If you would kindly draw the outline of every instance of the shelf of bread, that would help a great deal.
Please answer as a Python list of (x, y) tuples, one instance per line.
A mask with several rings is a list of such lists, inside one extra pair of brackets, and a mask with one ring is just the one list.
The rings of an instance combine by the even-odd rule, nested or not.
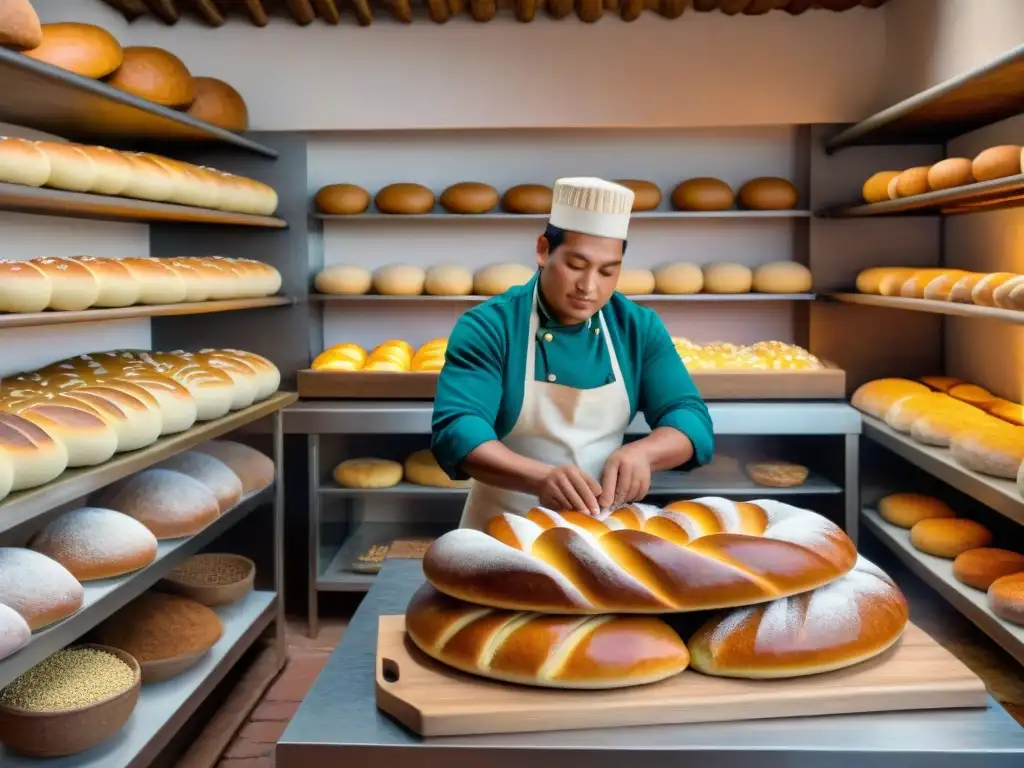
[[(768, 302), (791, 301), (814, 301), (819, 297), (813, 293), (706, 293), (680, 294), (638, 294), (623, 292), (632, 300), (641, 304), (655, 303), (726, 302)], [(390, 295), (376, 294), (354, 295), (337, 295), (314, 293), (309, 296), (310, 300), (327, 304), (356, 302), (383, 303), (451, 302), (482, 303), (494, 297), (468, 294), (470, 295)]]
[(896, 296), (887, 296), (857, 293), (833, 293), (823, 295), (827, 299), (845, 304), (929, 313), (950, 316), (992, 320), (1018, 324), (1024, 323), (1024, 295), (1022, 291), (1019, 308), (1011, 309), (954, 303), (949, 301), (905, 298)]

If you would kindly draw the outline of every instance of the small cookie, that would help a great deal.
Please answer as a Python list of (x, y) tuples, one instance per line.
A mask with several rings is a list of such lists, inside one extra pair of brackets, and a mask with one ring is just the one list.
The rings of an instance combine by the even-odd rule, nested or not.
[(752, 481), (761, 486), (781, 488), (795, 487), (803, 484), (807, 479), (809, 472), (807, 467), (793, 463), (785, 462), (751, 462), (746, 465), (746, 472)]

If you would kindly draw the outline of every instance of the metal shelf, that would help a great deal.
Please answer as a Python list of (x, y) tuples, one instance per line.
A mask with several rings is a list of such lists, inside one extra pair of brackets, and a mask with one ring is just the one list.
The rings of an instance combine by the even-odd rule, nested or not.
[(232, 225), (262, 228), (287, 228), (287, 222), (278, 218), (200, 208), (182, 205), (26, 186), (0, 182), (0, 210), (43, 215), (125, 222), (170, 222)]
[(24, 757), (0, 748), (0, 763), (7, 768), (29, 767), (34, 768), (140, 768), (150, 765), (179, 729), (198, 708), (273, 620), (277, 611), (277, 596), (274, 592), (254, 591), (238, 602), (215, 609), (224, 626), (224, 632), (220, 640), (198, 664), (180, 675), (163, 682), (143, 686), (137, 707), (124, 727), (109, 740), (85, 752), (63, 758), (46, 760)]
[(910, 541), (910, 531), (888, 524), (874, 509), (864, 509), (862, 515), (868, 526), (877, 537), (912, 570), (1018, 661), (1024, 665), (1024, 626), (1016, 626), (992, 614), (988, 606), (986, 593), (963, 584), (954, 577), (952, 567), (953, 561), (926, 554), (914, 548)]
[(48, 311), (33, 313), (0, 314), (0, 328), (32, 327), (131, 319), (217, 313), (294, 305), (297, 300), (287, 295), (266, 297), (158, 305), (136, 305), (118, 308), (99, 308), (80, 311)]
[(192, 537), (159, 542), (156, 561), (141, 570), (115, 578), (84, 582), (85, 598), (83, 606), (76, 614), (33, 634), (30, 644), (13, 655), (0, 662), (0, 687), (5, 686), (17, 677), (55, 652), (75, 641), (108, 617), (143, 593), (188, 557), (196, 553), (261, 505), (272, 503), (274, 491), (273, 486), (247, 495), (203, 530)]
[(863, 432), (865, 436), (900, 456), (911, 463), (1015, 522), (1024, 524), (1024, 501), (1014, 481), (989, 477), (967, 469), (956, 463), (948, 449), (929, 446), (918, 443), (909, 436), (895, 431), (881, 421), (870, 416), (863, 415)]
[(179, 453), (221, 436), (240, 427), (269, 415), (296, 401), (298, 396), (293, 393), (279, 392), (262, 402), (212, 421), (202, 423), (182, 433), (162, 438), (149, 447), (119, 455), (107, 462), (96, 467), (69, 470), (50, 483), (13, 494), (0, 503), (0, 533), (13, 529), (62, 504), (70, 502)]
[(365, 592), (373, 584), (376, 574), (356, 572), (347, 569), (360, 553), (367, 551), (373, 544), (388, 543), (399, 538), (436, 538), (456, 525), (395, 523), (383, 522), (364, 522), (356, 529), (320, 570), (316, 584), (316, 590), (322, 592)]
[(115, 140), (155, 142), (217, 142), (275, 159), (279, 153), (245, 137), (112, 87), (101, 81), (86, 78), (0, 47), (0, 81), (5, 85), (0, 91), (0, 120), (45, 131), (86, 143), (105, 143)]
[[(453, 214), (437, 207), (434, 212), (423, 214), (386, 214), (374, 211), (361, 214), (344, 215), (315, 212), (311, 214), (313, 218), (325, 221), (386, 222), (440, 222), (463, 223), (477, 221), (530, 221), (547, 220), (550, 214), (519, 214), (500, 212), (492, 212), (480, 214)], [(631, 215), (630, 220), (673, 220), (696, 219), (780, 219), (807, 218), (811, 216), (811, 212), (807, 210), (745, 210), (732, 209), (721, 211), (681, 211), (663, 210), (636, 212)]]
[(1024, 311), (1004, 309), (945, 301), (885, 296), (869, 294), (845, 292), (828, 294), (821, 296), (827, 300), (847, 304), (878, 307), (884, 308), (972, 318), (996, 320), (1016, 324), (1024, 324)]
[[(698, 302), (741, 302), (792, 301), (814, 301), (817, 297), (812, 293), (779, 294), (757, 293), (752, 292), (741, 294), (717, 294), (705, 293), (672, 295), (664, 294), (625, 295), (633, 301), (640, 303), (664, 302), (675, 303)], [(429, 295), (394, 296), (374, 294), (352, 295), (332, 295), (315, 293), (310, 295), (310, 300), (329, 304), (356, 302), (361, 303), (388, 302), (412, 303), (419, 302), (458, 302), (481, 303), (495, 297), (489, 296), (467, 295), (439, 296)]]
[(857, 218), (874, 216), (962, 214), (1016, 207), (1024, 205), (1024, 173), (1013, 176), (877, 203), (834, 207), (817, 212), (817, 216), (824, 218)]
[(826, 142), (826, 152), (831, 153), (848, 146), (890, 144), (943, 144), (955, 137), (1024, 112), (1024, 45), (1020, 45), (984, 66), (928, 89), (875, 114), (856, 124), (845, 129)]

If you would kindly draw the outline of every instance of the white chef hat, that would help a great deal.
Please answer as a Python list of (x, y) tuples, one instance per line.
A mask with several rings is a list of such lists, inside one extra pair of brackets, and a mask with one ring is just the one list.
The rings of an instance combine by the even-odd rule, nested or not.
[(597, 178), (588, 177), (558, 179), (554, 184), (552, 208), (548, 224), (565, 230), (602, 237), (626, 240), (630, 216), (634, 200), (634, 192), (627, 187)]

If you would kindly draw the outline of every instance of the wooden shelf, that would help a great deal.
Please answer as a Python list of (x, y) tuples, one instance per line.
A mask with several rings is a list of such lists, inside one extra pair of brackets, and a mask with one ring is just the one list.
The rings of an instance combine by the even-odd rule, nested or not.
[(824, 218), (858, 218), (874, 216), (917, 215), (953, 215), (1024, 206), (1024, 173), (1013, 176), (923, 194), (910, 197), (876, 203), (835, 207), (818, 211), (817, 216)]
[(1024, 112), (1024, 45), (1020, 45), (985, 65), (926, 90), (875, 114), (843, 130), (825, 143), (826, 152), (831, 153), (848, 146), (891, 144), (943, 144), (955, 137)]
[(952, 302), (932, 300), (883, 296), (871, 294), (851, 293), (835, 293), (822, 296), (827, 300), (848, 304), (964, 317), (995, 320), (1016, 324), (1024, 324), (1024, 311), (1004, 309)]
[(0, 182), (0, 210), (43, 215), (129, 222), (170, 222), (216, 224), (280, 229), (288, 226), (286, 221), (276, 218), (125, 198), (32, 187)]
[(48, 64), (34, 60), (13, 51), (0, 48), (0, 120), (41, 130), (86, 143), (193, 142), (217, 142), (270, 158), (277, 158), (277, 152), (245, 137), (196, 119), (183, 112), (162, 106), (112, 87), (101, 81), (85, 78)]
[[(449, 213), (440, 208), (434, 212), (425, 214), (386, 214), (375, 212), (351, 215), (326, 214), (318, 212), (312, 212), (313, 218), (326, 221), (382, 222), (411, 222), (409, 221), (464, 223), (476, 221), (546, 221), (550, 214), (513, 214), (498, 211), (471, 215)], [(807, 218), (811, 216), (811, 212), (807, 210), (764, 210), (737, 210), (690, 212), (673, 211), (669, 210), (637, 212), (631, 215), (631, 221), (644, 220), (725, 219), (729, 220), (746, 219), (780, 219)]]
[(295, 299), (286, 295), (258, 298), (225, 300), (159, 305), (138, 305), (120, 308), (99, 308), (80, 311), (50, 311), (35, 313), (24, 313), (0, 314), (0, 329), (9, 328), (57, 325), (131, 319), (205, 314), (295, 305)]
[[(625, 295), (632, 301), (640, 303), (731, 302), (814, 301), (817, 297), (812, 293), (780, 294), (752, 293), (741, 294), (716, 294), (704, 293), (675, 295), (663, 294)], [(374, 294), (352, 295), (332, 295), (315, 293), (310, 295), (310, 300), (323, 303), (376, 302), (400, 302), (404, 303), (425, 302), (458, 302), (481, 303), (495, 297), (475, 295), (438, 296), (430, 295), (392, 296)]]

